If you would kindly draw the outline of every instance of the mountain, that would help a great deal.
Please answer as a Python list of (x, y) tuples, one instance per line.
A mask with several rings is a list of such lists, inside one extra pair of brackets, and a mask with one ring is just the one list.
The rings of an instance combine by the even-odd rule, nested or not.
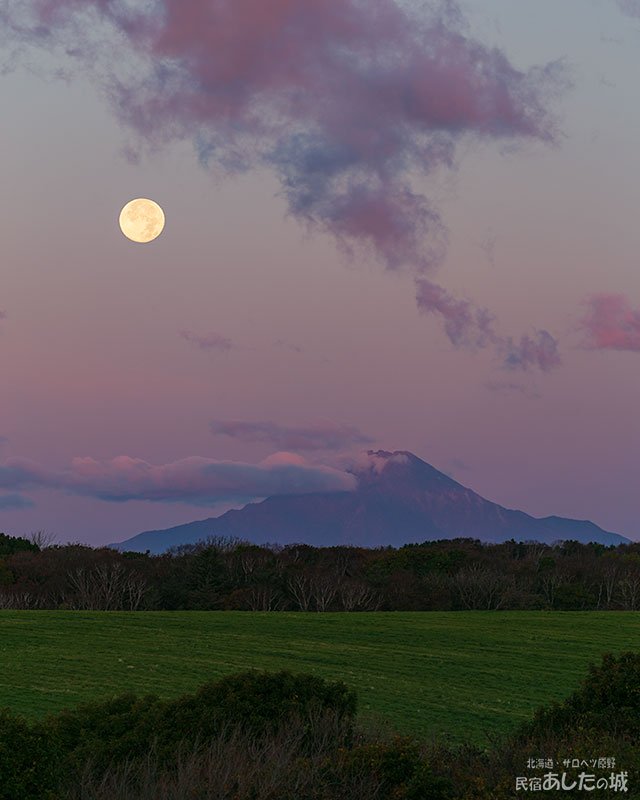
[(238, 510), (231, 510), (218, 517), (192, 522), (163, 530), (145, 531), (123, 542), (109, 545), (121, 550), (161, 553), (171, 546), (193, 543), (208, 536), (232, 536), (258, 544), (271, 543), (288, 544), (300, 542), (315, 546), (346, 544), (369, 547), (403, 544), (428, 540), (469, 537), (496, 544), (513, 538), (517, 541), (534, 540), (546, 543), (568, 539), (614, 545), (631, 541), (622, 536), (605, 531), (593, 523), (554, 516), (535, 518), (521, 511), (507, 509), (483, 498), (409, 452), (403, 451), (390, 452), (369, 450), (363, 462), (347, 470), (356, 476), (358, 482), (356, 490), (273, 496)]

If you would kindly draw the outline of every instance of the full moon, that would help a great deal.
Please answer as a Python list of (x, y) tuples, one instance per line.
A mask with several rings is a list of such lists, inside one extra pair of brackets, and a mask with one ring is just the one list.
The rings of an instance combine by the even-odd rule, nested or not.
[(123, 234), (132, 241), (139, 243), (147, 243), (158, 237), (164, 228), (165, 222), (165, 216), (161, 207), (153, 201), (145, 198), (139, 198), (130, 201), (122, 209), (119, 219), (119, 224)]

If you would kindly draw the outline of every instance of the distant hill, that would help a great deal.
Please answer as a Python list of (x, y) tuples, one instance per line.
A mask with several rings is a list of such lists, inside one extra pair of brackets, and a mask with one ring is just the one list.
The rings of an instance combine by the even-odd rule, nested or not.
[(631, 541), (620, 535), (603, 530), (593, 523), (554, 516), (535, 518), (521, 511), (507, 509), (483, 498), (409, 452), (369, 451), (362, 464), (349, 470), (359, 480), (356, 490), (273, 496), (238, 510), (231, 510), (218, 517), (188, 523), (163, 530), (145, 531), (123, 542), (109, 545), (121, 550), (162, 553), (172, 546), (193, 543), (208, 536), (232, 536), (258, 544), (271, 543), (287, 544), (304, 543), (315, 546), (346, 544), (368, 547), (387, 546), (399, 547), (407, 543), (459, 537), (470, 537), (493, 543), (514, 539), (518, 541), (533, 540), (546, 543), (568, 539), (614, 545)]

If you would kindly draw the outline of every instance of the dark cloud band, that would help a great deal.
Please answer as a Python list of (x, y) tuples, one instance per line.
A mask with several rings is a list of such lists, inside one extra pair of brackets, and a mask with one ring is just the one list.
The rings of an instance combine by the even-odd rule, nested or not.
[(123, 456), (104, 462), (89, 458), (74, 458), (69, 468), (62, 470), (51, 470), (28, 460), (16, 458), (8, 459), (0, 468), (0, 489), (33, 489), (46, 488), (116, 502), (139, 500), (204, 504), (239, 498), (250, 498), (283, 494), (303, 494), (311, 492), (354, 489), (354, 478), (337, 469), (306, 464), (303, 459), (288, 453), (279, 453), (258, 464), (217, 460), (194, 456), (156, 467), (143, 460)]

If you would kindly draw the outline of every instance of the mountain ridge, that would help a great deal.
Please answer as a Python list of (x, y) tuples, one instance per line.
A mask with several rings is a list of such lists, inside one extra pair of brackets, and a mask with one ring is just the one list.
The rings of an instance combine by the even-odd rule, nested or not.
[(367, 547), (396, 546), (429, 540), (468, 537), (496, 544), (513, 538), (517, 541), (536, 540), (550, 544), (558, 540), (594, 541), (609, 545), (630, 542), (626, 537), (604, 530), (588, 520), (577, 520), (555, 516), (537, 518), (518, 510), (509, 509), (487, 500), (408, 451), (369, 450), (344, 469), (358, 478), (355, 490), (276, 495), (214, 517), (183, 524), (166, 529), (145, 531), (110, 547), (161, 553), (173, 546), (193, 543), (209, 536), (232, 536), (258, 544), (281, 544), (304, 543), (315, 546), (350, 545)]

